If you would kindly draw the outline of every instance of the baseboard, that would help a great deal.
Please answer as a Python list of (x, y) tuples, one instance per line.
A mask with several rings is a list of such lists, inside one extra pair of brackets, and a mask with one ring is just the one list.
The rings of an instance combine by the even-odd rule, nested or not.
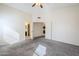
[[(79, 47), (79, 45), (73, 44), (74, 43), (65, 42), (58, 40), (51, 39), (53, 40), (51, 41), (59, 42), (60, 43), (64, 43), (65, 44), (74, 46)], [(52, 40), (50, 39), (45, 39), (50, 41)]]

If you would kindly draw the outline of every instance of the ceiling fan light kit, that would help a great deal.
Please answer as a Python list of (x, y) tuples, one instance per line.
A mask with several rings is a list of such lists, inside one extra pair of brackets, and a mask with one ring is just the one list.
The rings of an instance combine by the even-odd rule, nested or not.
[(33, 7), (37, 6), (38, 7), (43, 8), (43, 7), (42, 3), (35, 3), (31, 6)]

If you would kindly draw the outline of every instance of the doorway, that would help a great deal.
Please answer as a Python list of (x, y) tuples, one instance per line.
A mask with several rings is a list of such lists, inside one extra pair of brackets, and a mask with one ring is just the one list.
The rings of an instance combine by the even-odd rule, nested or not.
[(25, 26), (25, 37), (26, 39), (30, 39), (31, 34), (30, 33), (30, 23), (27, 23), (26, 21)]
[(41, 37), (45, 38), (46, 28), (45, 23), (41, 22), (33, 22), (33, 37), (34, 39), (41, 38)]

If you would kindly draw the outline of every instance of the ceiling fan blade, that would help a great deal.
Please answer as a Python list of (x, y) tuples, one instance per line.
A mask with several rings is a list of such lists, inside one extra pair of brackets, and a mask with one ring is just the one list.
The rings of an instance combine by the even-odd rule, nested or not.
[(35, 3), (31, 6), (33, 7), (37, 4)]
[(44, 5), (40, 4), (40, 7), (43, 8), (43, 6)]

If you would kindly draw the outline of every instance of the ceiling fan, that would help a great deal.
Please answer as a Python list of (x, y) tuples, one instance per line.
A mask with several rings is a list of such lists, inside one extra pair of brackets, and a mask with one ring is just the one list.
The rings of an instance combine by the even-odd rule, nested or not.
[(43, 7), (42, 3), (35, 3), (31, 6), (33, 7), (38, 6), (38, 7), (43, 8)]

